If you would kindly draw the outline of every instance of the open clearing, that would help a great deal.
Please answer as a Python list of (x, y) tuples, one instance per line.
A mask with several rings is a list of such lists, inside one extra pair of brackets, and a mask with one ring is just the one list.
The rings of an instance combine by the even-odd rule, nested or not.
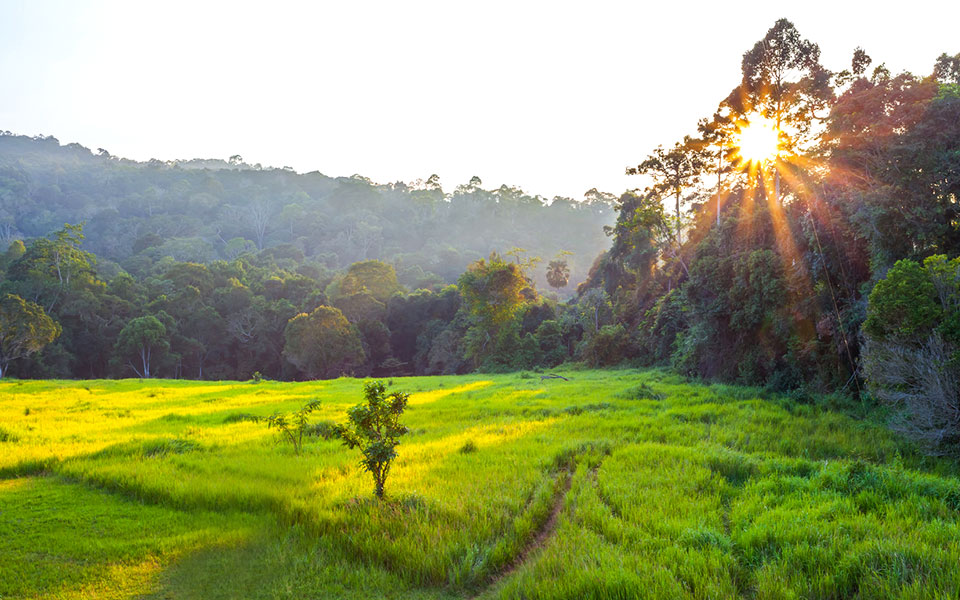
[(0, 598), (886, 598), (957, 598), (960, 594), (960, 483), (955, 462), (921, 458), (880, 425), (745, 388), (691, 384), (661, 371), (563, 371), (572, 381), (544, 380), (529, 374), (394, 379), (389, 388), (413, 394), (403, 421), (410, 427), (387, 483), (387, 502), (374, 502), (370, 477), (356, 466), (358, 456), (333, 440), (310, 439), (300, 457), (272, 431), (245, 418), (294, 409), (317, 397), (324, 403), (312, 420), (343, 421), (347, 408), (361, 401), (362, 380), (350, 379), (305, 383), (212, 383), (181, 381), (2, 382), (0, 391)]

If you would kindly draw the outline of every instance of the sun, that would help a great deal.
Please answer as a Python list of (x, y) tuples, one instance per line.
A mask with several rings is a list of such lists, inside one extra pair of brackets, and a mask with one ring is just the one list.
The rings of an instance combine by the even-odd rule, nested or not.
[(761, 163), (771, 160), (777, 155), (780, 149), (779, 134), (775, 123), (771, 120), (758, 115), (741, 127), (736, 137), (736, 146), (743, 161), (748, 163), (752, 162)]

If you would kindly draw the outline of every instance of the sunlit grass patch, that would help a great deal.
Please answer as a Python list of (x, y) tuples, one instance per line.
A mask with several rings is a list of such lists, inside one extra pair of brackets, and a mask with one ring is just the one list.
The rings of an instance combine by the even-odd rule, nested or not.
[(452, 395), (461, 394), (486, 387), (492, 385), (493, 381), (476, 381), (459, 386), (445, 389), (442, 388), (430, 391), (419, 391), (411, 395), (409, 405), (427, 404)]
[[(346, 378), (314, 383), (231, 383), (172, 381), (0, 382), (0, 526), (7, 526), (0, 548), (27, 576), (14, 578), (0, 565), (3, 597), (130, 597), (153, 593), (159, 598), (439, 597), (568, 598), (887, 597), (957, 596), (957, 582), (960, 494), (956, 464), (921, 457), (880, 424), (748, 387), (691, 384), (668, 372), (560, 370), (570, 381), (521, 374), (395, 378), (390, 388), (413, 393), (403, 420), (411, 432), (402, 438), (383, 502), (372, 500), (372, 478), (357, 467), (357, 456), (321, 433), (361, 399), (362, 380)], [(301, 455), (257, 419), (294, 410), (316, 398), (321, 406), (312, 416), (319, 429), (305, 439)]]
[(185, 512), (132, 502), (116, 496), (52, 478), (25, 478), (0, 482), (0, 556), (4, 557), (0, 578), (0, 597), (8, 598), (38, 595), (55, 598), (121, 598), (148, 590), (163, 566), (184, 551), (213, 544), (236, 543), (246, 538), (259, 527), (253, 518), (240, 513)]

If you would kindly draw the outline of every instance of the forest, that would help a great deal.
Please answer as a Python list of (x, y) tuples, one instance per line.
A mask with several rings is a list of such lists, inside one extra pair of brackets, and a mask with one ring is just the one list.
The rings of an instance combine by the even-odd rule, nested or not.
[[(510, 185), (440, 181), (439, 175), (393, 183), (251, 164), (242, 157), (136, 160), (46, 136), (0, 130), (0, 600), (257, 599), (535, 600), (582, 599), (906, 600), (960, 598), (960, 52), (936, 49), (923, 72), (895, 72), (868, 48), (845, 46), (843, 64), (827, 64), (818, 43), (781, 18), (743, 52), (739, 73), (688, 115), (698, 116), (656, 146), (657, 135), (610, 168), (632, 186), (617, 195), (592, 187), (581, 198), (547, 197)], [(497, 144), (488, 181), (520, 163), (505, 147), (552, 158), (522, 167), (563, 181), (557, 151), (577, 157), (577, 177), (602, 172), (579, 161), (617, 157), (622, 112), (612, 107), (616, 130), (548, 105), (579, 79), (565, 63), (583, 58), (593, 84), (615, 45), (591, 55), (609, 19), (598, 6), (523, 16), (524, 7), (428, 10), (413, 3), (380, 6), (397, 41), (365, 17), (351, 28), (340, 3), (285, 3), (282, 10), (162, 5), (131, 3), (9, 10), (0, 3), (0, 30), (50, 45), (35, 58), (0, 35), (0, 48), (17, 50), (17, 61), (0, 61), (20, 123), (71, 123), (65, 101), (91, 111), (75, 93), (55, 102), (29, 89), (54, 90), (52, 74), (66, 64), (76, 88), (119, 114), (90, 120), (106, 136), (128, 99), (164, 126), (188, 119), (168, 106), (178, 101), (201, 120), (216, 121), (198, 107), (232, 86), (227, 61), (241, 68), (244, 89), (261, 74), (248, 65), (292, 64), (271, 75), (315, 73), (320, 39), (287, 46), (267, 36), (270, 22), (291, 39), (292, 14), (322, 21), (349, 73), (324, 70), (315, 89), (363, 105), (343, 137), (322, 140), (340, 154), (355, 140), (370, 169), (385, 169), (357, 125), (397, 121), (414, 163), (466, 157), (443, 143), (424, 156), (412, 148), (455, 120), (478, 150), (485, 126)], [(703, 48), (684, 39), (698, 58), (638, 56), (633, 89), (594, 85), (573, 92), (636, 99), (630, 117), (655, 130), (652, 93), (680, 105), (669, 85), (653, 85), (654, 60), (703, 74)], [(293, 110), (292, 95), (262, 84), (283, 103), (241, 109), (244, 137), (288, 107), (301, 139), (345, 117), (309, 93), (310, 115)], [(521, 133), (530, 114), (513, 106), (522, 93), (549, 126), (587, 131), (590, 142), (578, 148)], [(483, 17), (515, 26), (523, 45), (498, 35), (507, 64), (484, 39), (476, 56), (464, 51)], [(198, 121), (173, 138), (230, 152), (240, 139), (203, 135)], [(454, 23), (456, 78), (428, 67)], [(476, 93), (493, 72), (502, 106), (483, 115), (492, 95), (456, 96), (458, 77)], [(408, 110), (369, 110), (412, 98), (440, 124), (417, 127)], [(684, 6), (669, 24), (669, 34), (707, 21)], [(194, 45), (169, 15), (200, 26), (206, 46)], [(718, 23), (729, 38), (748, 21), (739, 11)], [(131, 133), (163, 152), (164, 142), (137, 122)], [(834, 16), (846, 39), (865, 33), (869, 23), (848, 23)], [(137, 45), (142, 36), (147, 18), (164, 38)], [(21, 108), (36, 103), (53, 107), (60, 121)], [(117, 79), (132, 95), (106, 85), (123, 64), (132, 65)], [(577, 46), (562, 33), (589, 31)], [(264, 59), (250, 62), (244, 52), (257, 46)], [(512, 62), (524, 86), (509, 86)], [(436, 98), (459, 111), (442, 116)], [(630, 21), (629, 48), (641, 47)]]
[(828, 392), (862, 401), (873, 399), (906, 408), (899, 426), (939, 453), (957, 448), (960, 353), (960, 54), (941, 54), (926, 73), (894, 73), (858, 47), (848, 65), (822, 65), (819, 47), (782, 19), (742, 55), (742, 80), (675, 144), (657, 147), (626, 168), (639, 185), (617, 197), (591, 189), (582, 200), (533, 196), (509, 186), (487, 191), (479, 178), (445, 192), (436, 176), (410, 183), (377, 184), (359, 176), (340, 178), (246, 164), (239, 155), (226, 160), (132, 161), (47, 137), (0, 135), (0, 238), (8, 247), (0, 259), (4, 373), (25, 378), (158, 377), (200, 379), (281, 379), (450, 374), (548, 369), (567, 362), (592, 366), (661, 366), (693, 378), (768, 387), (797, 396)]

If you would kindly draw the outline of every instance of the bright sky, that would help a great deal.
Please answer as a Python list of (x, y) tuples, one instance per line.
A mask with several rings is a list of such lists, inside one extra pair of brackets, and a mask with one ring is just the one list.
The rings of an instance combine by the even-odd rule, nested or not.
[(820, 44), (825, 67), (843, 70), (857, 45), (891, 69), (927, 74), (940, 52), (960, 53), (960, 2), (912, 0), (885, 11), (882, 3), (810, 0), (787, 3), (550, 1), (324, 2), (185, 2), (0, 0), (0, 128), (27, 135), (43, 134), (133, 159), (219, 158), (240, 154), (248, 162), (338, 176), (359, 173), (379, 182), (410, 181), (437, 173), (447, 191), (477, 174), (488, 188), (505, 183), (548, 197), (563, 195), (579, 198), (591, 187), (617, 193), (640, 183), (624, 174), (625, 165), (638, 163), (656, 144), (669, 144), (691, 131), (739, 81), (740, 58), (779, 17), (791, 19), (804, 36)]

